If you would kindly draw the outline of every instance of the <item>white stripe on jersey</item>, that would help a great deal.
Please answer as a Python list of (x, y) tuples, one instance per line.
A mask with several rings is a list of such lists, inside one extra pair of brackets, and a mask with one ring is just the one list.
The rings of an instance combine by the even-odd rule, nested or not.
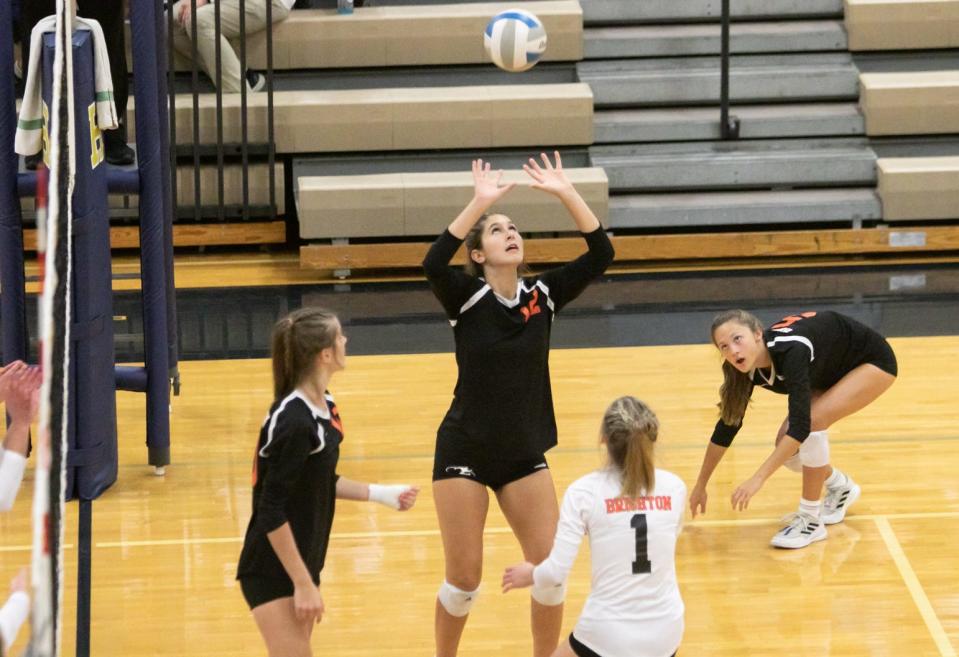
[(280, 415), (288, 403), (294, 399), (298, 398), (297, 392), (295, 390), (283, 399), (270, 419), (270, 422), (267, 433), (267, 439), (264, 445), (259, 451), (259, 457), (268, 458), (267, 450), (273, 440), (273, 433)]
[(805, 345), (808, 349), (810, 353), (810, 361), (814, 361), (814, 349), (810, 340), (805, 337), (796, 335), (798, 336), (780, 336), (767, 343), (767, 347), (774, 347), (777, 342), (798, 342)]
[[(270, 457), (267, 451), (273, 440), (273, 433), (280, 415), (288, 403), (294, 399), (299, 399), (303, 401), (315, 416), (321, 417), (324, 419), (330, 419), (330, 414), (328, 406), (325, 410), (325, 413), (314, 405), (310, 401), (306, 396), (297, 389), (284, 398), (272, 416), (268, 416), (270, 423), (267, 434), (267, 439), (264, 445), (259, 451), (259, 456), (266, 458)], [(322, 451), (325, 446), (325, 432), (321, 424), (316, 423), (316, 434), (320, 445), (309, 453), (313, 454)], [(332, 396), (328, 394), (325, 397), (329, 403), (333, 401)]]
[(320, 423), (316, 423), (317, 435), (319, 442), (318, 447), (313, 450), (311, 450), (310, 454), (315, 454), (321, 452), (325, 447), (325, 431), (323, 427)]
[(549, 289), (541, 280), (537, 280), (534, 286), (541, 289), (544, 293), (546, 297), (547, 305), (551, 312), (555, 314), (555, 306), (553, 301), (550, 296)]
[[(470, 297), (459, 310), (458, 315), (462, 315), (479, 301), (486, 293), (492, 289), (488, 284), (486, 284)], [(454, 319), (449, 320), (451, 325), (455, 327), (458, 320)]]

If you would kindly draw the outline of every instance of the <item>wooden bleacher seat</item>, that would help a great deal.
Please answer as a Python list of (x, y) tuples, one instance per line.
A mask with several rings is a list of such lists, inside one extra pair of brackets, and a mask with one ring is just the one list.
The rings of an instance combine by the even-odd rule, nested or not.
[(878, 163), (878, 192), (882, 202), (884, 220), (919, 220), (959, 218), (959, 156), (946, 157), (919, 157), (879, 158)]
[[(454, 148), (483, 148), (512, 146), (590, 144), (593, 140), (593, 97), (589, 86), (582, 83), (506, 85), (313, 91), (283, 91), (274, 94), (276, 151), (280, 153), (415, 150)], [(248, 101), (248, 136), (250, 144), (267, 142), (266, 94), (252, 94)], [(188, 95), (177, 95), (176, 140), (179, 145), (193, 142), (192, 98)], [(204, 94), (199, 97), (201, 143), (210, 144), (216, 141), (215, 94)], [(237, 143), (240, 139), (240, 94), (224, 95), (224, 140)], [(131, 108), (128, 112), (128, 125), (135, 130)]]
[[(829, 256), (848, 256), (861, 257), (867, 254), (916, 253), (935, 251), (956, 251), (959, 247), (959, 226), (910, 226), (906, 228), (880, 228), (751, 232), (728, 232), (705, 234), (673, 234), (617, 236), (612, 238), (618, 263), (684, 262), (703, 262), (733, 259)], [(300, 268), (331, 271), (361, 270), (418, 269), (429, 246), (426, 242), (383, 244), (311, 244), (300, 247)], [(563, 238), (526, 240), (524, 247), (527, 262), (534, 265), (547, 266), (570, 261), (586, 250), (583, 240), (577, 236)], [(466, 258), (461, 248), (452, 263), (461, 265)]]
[(860, 104), (865, 117), (866, 133), (870, 136), (939, 134), (959, 132), (959, 71), (915, 71), (911, 72), (867, 73), (860, 74)]
[[(175, 247), (202, 247), (231, 245), (250, 246), (268, 244), (283, 244), (286, 239), (286, 224), (281, 220), (264, 222), (200, 224), (186, 223), (173, 225), (173, 243)], [(135, 224), (110, 227), (110, 244), (112, 249), (134, 249), (139, 247), (139, 229)], [(36, 229), (24, 229), (24, 248), (28, 251), (36, 251)]]
[(953, 48), (959, 47), (959, 0), (845, 0), (845, 19), (850, 51)]
[[(357, 8), (351, 17), (344, 17), (329, 9), (294, 10), (286, 20), (276, 25), (273, 32), (274, 69), (314, 69), (429, 65), (480, 64), (489, 63), (483, 44), (483, 30), (491, 17), (502, 10), (516, 6), (516, 2), (484, 2), (478, 3), (401, 6), (377, 6)], [(536, 14), (544, 24), (549, 41), (542, 61), (580, 61), (583, 57), (583, 11), (578, 0), (528, 0), (521, 3), (523, 8)], [(266, 37), (263, 31), (248, 36), (247, 57), (251, 68), (262, 70), (266, 68)], [(174, 62), (179, 71), (191, 70), (188, 60), (177, 54)], [(239, 54), (238, 39), (231, 41)]]
[[(301, 238), (308, 239), (419, 236), (438, 235), (469, 201), (473, 192), (472, 174), (465, 172), (406, 173), (347, 176), (301, 176), (297, 182), (297, 204)], [(552, 196), (525, 186), (529, 179), (523, 171), (505, 171), (503, 181), (521, 183), (492, 210), (511, 216), (522, 233), (565, 231), (575, 230), (575, 226), (560, 202)], [(567, 169), (567, 174), (601, 221), (605, 223), (608, 213), (608, 182), (602, 168)]]

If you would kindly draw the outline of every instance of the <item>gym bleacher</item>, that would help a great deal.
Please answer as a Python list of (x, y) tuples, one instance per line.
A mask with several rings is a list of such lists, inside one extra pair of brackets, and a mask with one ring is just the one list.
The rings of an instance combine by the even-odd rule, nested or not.
[[(956, 186), (959, 176), (959, 50), (959, 1), (885, 0), (733, 1), (730, 35), (730, 114), (739, 120), (739, 138), (724, 140), (720, 130), (720, 2), (713, 0), (534, 0), (521, 4), (543, 21), (550, 41), (543, 61), (530, 71), (510, 75), (487, 63), (481, 32), (491, 15), (514, 4), (378, 0), (344, 17), (329, 9), (298, 9), (274, 29), (275, 119), (278, 195), (277, 217), (227, 217), (239, 244), (268, 243), (299, 247), (302, 267), (326, 271), (416, 268), (428, 245), (470, 197), (469, 161), (482, 156), (518, 180), (526, 157), (558, 148), (578, 187), (614, 237), (620, 264), (781, 257), (856, 256), (955, 250), (959, 234)], [(548, 196), (518, 189), (502, 205), (529, 238), (528, 258), (532, 264), (558, 261), (581, 247), (563, 210)], [(193, 114), (187, 76), (181, 73), (176, 118), (177, 144), (193, 142)], [(203, 145), (216, 142), (213, 86), (201, 80), (199, 135)], [(249, 97), (250, 141), (266, 140), (266, 94)], [(224, 95), (224, 139), (239, 140), (239, 96)], [(191, 161), (181, 161), (180, 210), (194, 199)], [(239, 204), (238, 164), (227, 165), (226, 204)], [(247, 43), (252, 66), (265, 63), (265, 35), (256, 34)], [(264, 200), (264, 159), (251, 170), (251, 193)], [(202, 204), (215, 203), (214, 170), (204, 165)], [(222, 224), (186, 219), (194, 239), (207, 228), (222, 235)]]

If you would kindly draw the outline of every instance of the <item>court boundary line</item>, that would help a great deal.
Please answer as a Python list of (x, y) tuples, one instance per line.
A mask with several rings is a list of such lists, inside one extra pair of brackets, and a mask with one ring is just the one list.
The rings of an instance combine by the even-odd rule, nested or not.
[[(410, 454), (344, 455), (340, 457), (339, 462), (371, 462), (407, 460), (421, 460), (433, 462), (434, 453), (421, 452)], [(879, 436), (870, 438), (838, 439), (832, 443), (832, 447), (848, 445), (853, 446), (860, 445), (893, 444), (900, 443), (914, 445), (918, 439), (914, 437), (888, 436)], [(570, 455), (572, 456), (595, 453), (600, 460), (605, 454), (598, 445), (590, 447), (553, 448), (546, 456)], [(669, 451), (700, 451), (709, 442), (707, 438), (701, 441), (691, 442), (675, 442), (670, 444)], [(176, 463), (173, 467), (180, 469), (206, 468), (225, 465), (222, 461), (186, 461)], [(922, 437), (923, 443), (959, 442), (959, 435), (937, 435)], [(768, 451), (772, 445), (772, 441), (754, 442), (748, 440), (736, 443), (742, 449), (762, 449)], [(144, 465), (139, 463), (120, 463), (119, 468), (123, 471), (133, 471), (146, 472)], [(32, 474), (32, 470), (28, 470), (26, 477)], [(153, 478), (152, 473), (149, 478)]]
[[(135, 541), (99, 541), (94, 543), (94, 548), (127, 548), (242, 543), (243, 535), (225, 537), (158, 539)], [(336, 532), (331, 535), (331, 540), (353, 540), (407, 538), (439, 536), (440, 532), (438, 528), (431, 529), (346, 532)], [(959, 510), (955, 511), (894, 513), (884, 514), (862, 514), (847, 517), (847, 521), (865, 521), (896, 520), (950, 518), (959, 518)], [(732, 527), (774, 525), (781, 524), (782, 518), (739, 518), (712, 520), (686, 520), (683, 527)], [(31, 545), (8, 545), (0, 547), (0, 553), (30, 551)], [(493, 526), (485, 529), (484, 534), (498, 535), (512, 533), (512, 529), (508, 527)]]
[(874, 521), (885, 544), (931, 636), (939, 651), (940, 657), (956, 657), (956, 652), (951, 643), (948, 636), (924, 590), (887, 517), (879, 516)]

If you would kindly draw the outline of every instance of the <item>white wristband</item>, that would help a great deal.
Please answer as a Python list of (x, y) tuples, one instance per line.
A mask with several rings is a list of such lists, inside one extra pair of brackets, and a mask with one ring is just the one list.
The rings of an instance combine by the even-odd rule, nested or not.
[(13, 593), (0, 610), (0, 639), (3, 643), (3, 653), (7, 651), (14, 641), (21, 626), (28, 616), (30, 603), (28, 594), (22, 590)]
[(379, 503), (397, 510), (401, 507), (399, 500), (399, 496), (411, 488), (407, 485), (389, 485), (369, 484), (369, 501)]
[(0, 511), (8, 511), (13, 507), (24, 473), (26, 465), (26, 457), (14, 451), (0, 449)]

